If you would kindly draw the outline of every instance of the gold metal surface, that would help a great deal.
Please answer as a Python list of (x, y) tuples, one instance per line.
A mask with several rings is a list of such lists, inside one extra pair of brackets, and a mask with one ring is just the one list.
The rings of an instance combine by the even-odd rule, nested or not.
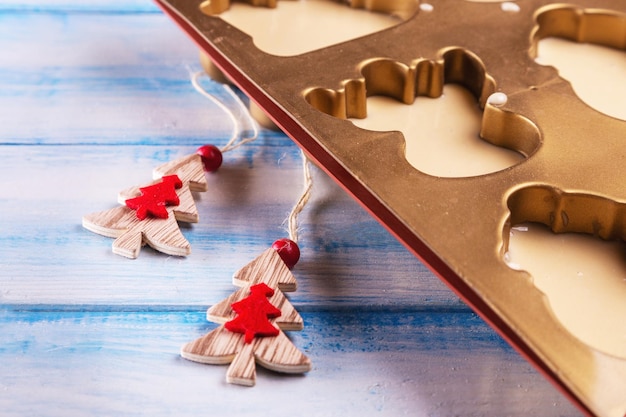
[[(578, 5), (558, 4), (545, 0), (518, 0), (519, 12), (504, 12), (493, 4), (448, 0), (437, 0), (431, 12), (408, 8), (405, 2), (365, 2), (356, 6), (393, 13), (395, 8), (408, 19), (395, 27), (358, 39), (297, 56), (280, 58), (258, 50), (249, 36), (215, 16), (207, 16), (207, 2), (196, 0), (158, 0), (164, 8), (215, 62), (281, 128), (408, 247), (582, 408), (588, 414), (616, 417), (626, 416), (626, 360), (594, 350), (570, 334), (554, 317), (543, 294), (534, 286), (528, 273), (509, 268), (503, 260), (511, 225), (528, 221), (544, 223), (555, 232), (582, 232), (608, 239), (626, 239), (626, 122), (599, 113), (582, 102), (554, 68), (538, 65), (534, 60), (538, 40), (552, 36), (626, 49), (626, 3), (621, 0), (580, 0)], [(484, 110), (481, 136), (490, 143), (515, 150), (526, 158), (508, 169), (486, 175), (460, 178), (441, 178), (422, 173), (405, 161), (403, 136), (398, 132), (372, 132), (356, 128), (346, 117), (366, 117), (366, 97), (383, 94), (411, 104), (417, 95), (439, 97), (445, 83), (460, 83), (469, 89)], [(509, 99), (503, 105), (492, 105), (488, 99), (495, 92), (504, 92)]]

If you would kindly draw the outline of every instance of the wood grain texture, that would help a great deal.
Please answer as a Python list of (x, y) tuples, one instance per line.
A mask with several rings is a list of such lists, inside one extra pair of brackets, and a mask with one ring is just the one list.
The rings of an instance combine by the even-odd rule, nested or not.
[[(215, 415), (334, 416), (405, 415), (416, 416), (578, 416), (576, 411), (432, 274), (320, 171), (314, 170), (314, 195), (300, 218), (302, 259), (294, 269), (299, 288), (288, 297), (305, 321), (304, 331), (289, 333), (292, 342), (310, 358), (315, 367), (304, 376), (279, 376), (260, 368), (263, 382), (248, 391), (224, 384), (224, 368), (192, 364), (179, 358), (180, 346), (216, 328), (206, 321), (206, 308), (233, 293), (232, 273), (286, 234), (283, 222), (301, 190), (299, 151), (284, 134), (262, 130), (258, 141), (228, 153), (218, 173), (207, 175), (208, 192), (195, 195), (200, 222), (181, 229), (194, 251), (186, 258), (166, 256), (147, 248), (132, 262), (110, 253), (111, 239), (94, 235), (80, 226), (83, 214), (115, 207), (119, 190), (148, 182), (153, 168), (188, 155), (204, 144), (224, 145), (233, 131), (228, 117), (192, 89), (189, 74), (200, 70), (195, 46), (148, 1), (6, 1), (0, 3), (0, 186), (0, 408), (2, 416), (167, 415)], [(203, 80), (203, 87), (229, 104), (228, 97), (218, 84)]]
[(191, 254), (191, 246), (180, 230), (174, 208), (167, 208), (168, 215), (166, 219), (149, 217), (143, 220), (137, 218), (135, 211), (125, 206), (121, 206), (109, 210), (93, 213), (83, 216), (82, 226), (88, 230), (104, 236), (116, 238), (112, 245), (113, 253), (127, 258), (136, 259), (141, 248), (145, 244), (162, 253), (175, 256), (185, 256)]
[(294, 276), (274, 249), (268, 248), (259, 256), (233, 274), (233, 284), (241, 287), (254, 285), (260, 283), (265, 283), (271, 288), (277, 288), (284, 292), (291, 292), (297, 290), (297, 282)]
[(203, 167), (203, 163), (200, 155), (194, 153), (189, 155), (178, 158), (160, 165), (153, 170), (153, 176), (156, 180), (168, 175), (178, 175), (178, 176), (182, 182), (188, 184), (188, 188), (192, 191), (199, 192), (203, 192), (207, 191), (208, 187)]
[(181, 350), (181, 356), (188, 360), (208, 364), (230, 364), (226, 377), (227, 383), (249, 386), (255, 385), (256, 379), (255, 362), (267, 369), (282, 373), (304, 373), (311, 370), (311, 362), (287, 337), (281, 330), (277, 336), (256, 338), (249, 344), (243, 342), (244, 335), (226, 330), (222, 324), (216, 329), (190, 343), (184, 345)]

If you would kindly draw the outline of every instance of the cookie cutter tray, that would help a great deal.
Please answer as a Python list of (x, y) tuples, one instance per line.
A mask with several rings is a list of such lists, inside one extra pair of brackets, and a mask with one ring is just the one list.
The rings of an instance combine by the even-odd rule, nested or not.
[[(194, 40), (216, 66), (242, 90), (321, 167), (361, 203), (402, 242), (582, 410), (589, 415), (626, 416), (626, 359), (602, 353), (580, 341), (561, 325), (527, 272), (511, 269), (504, 260), (511, 226), (525, 221), (543, 223), (556, 232), (582, 232), (608, 239), (626, 239), (626, 122), (602, 114), (585, 105), (553, 67), (541, 66), (534, 61), (537, 41), (550, 36), (626, 49), (626, 3), (620, 0), (580, 0), (580, 4), (566, 4), (543, 0), (518, 0), (512, 13), (504, 13), (492, 3), (473, 3), (457, 0), (437, 0), (431, 12), (416, 1), (390, 1), (352, 2), (351, 6), (385, 13), (402, 12), (408, 17), (403, 23), (379, 32), (297, 56), (279, 57), (258, 50), (251, 37), (221, 19), (218, 14), (229, 7), (228, 0), (156, 0), (162, 9)], [(469, 89), (483, 109), (481, 137), (488, 142), (517, 151), (526, 157), (522, 162), (501, 171), (473, 177), (445, 178), (424, 174), (410, 165), (404, 157), (404, 139), (401, 133), (364, 131), (345, 119), (366, 117), (366, 97), (386, 94), (409, 105), (419, 95), (440, 97), (445, 83), (459, 83)], [(275, 1), (252, 0), (254, 6), (275, 7)], [(496, 91), (506, 94), (506, 101), (497, 102), (490, 99)]]

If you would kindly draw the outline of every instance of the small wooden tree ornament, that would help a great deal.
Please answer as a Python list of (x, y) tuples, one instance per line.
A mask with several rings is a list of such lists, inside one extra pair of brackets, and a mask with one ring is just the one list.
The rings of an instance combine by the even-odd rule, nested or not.
[(311, 369), (311, 362), (286, 336), (283, 331), (302, 330), (304, 321), (282, 292), (296, 291), (297, 283), (291, 269), (300, 259), (300, 251), (297, 244), (298, 232), (297, 217), (308, 201), (312, 187), (312, 179), (308, 159), (302, 154), (303, 161), (304, 189), (288, 218), (289, 239), (280, 239), (276, 241), (258, 257), (233, 274), (233, 284), (242, 288), (207, 310), (207, 320), (222, 324), (204, 336), (184, 345), (181, 350), (181, 357), (192, 361), (209, 364), (230, 364), (226, 378), (227, 382), (240, 385), (253, 386), (256, 378), (255, 363), (273, 371), (285, 373), (305, 373)]
[[(142, 246), (146, 244), (163, 253), (178, 256), (187, 256), (191, 251), (190, 244), (180, 231), (178, 221), (194, 223), (198, 221), (198, 212), (193, 199), (192, 191), (203, 192), (208, 189), (203, 167), (202, 157), (198, 154), (192, 154), (177, 159), (157, 167), (153, 172), (154, 182), (142, 187), (133, 187), (121, 192), (118, 197), (118, 201), (122, 206), (107, 210), (89, 214), (83, 217), (82, 224), (88, 230), (101, 235), (115, 238), (112, 247), (114, 253), (132, 259), (137, 257)], [(180, 183), (175, 192), (177, 199), (173, 205), (170, 195), (152, 195), (150, 190), (164, 183), (164, 178), (172, 178), (176, 176)], [(150, 210), (144, 215), (145, 206), (140, 204), (136, 206), (131, 202), (140, 200), (144, 197), (161, 209), (161, 215), (157, 215)]]
[[(240, 127), (233, 113), (219, 100), (201, 87), (197, 79), (202, 73), (197, 73), (191, 78), (192, 84), (197, 91), (223, 110), (233, 123), (233, 132), (228, 142), (221, 149), (211, 145), (200, 146), (195, 154), (187, 155), (159, 166), (153, 170), (153, 178), (157, 181), (142, 187), (133, 187), (121, 192), (118, 197), (118, 202), (123, 206), (86, 215), (82, 219), (83, 226), (92, 232), (115, 239), (112, 246), (114, 253), (132, 259), (137, 257), (142, 246), (146, 244), (163, 253), (178, 256), (188, 256), (191, 251), (191, 246), (180, 230), (178, 222), (197, 223), (199, 219), (192, 192), (206, 192), (208, 187), (204, 172), (216, 172), (223, 160), (222, 153), (233, 150), (240, 146), (253, 141), (258, 137), (258, 128), (251, 118), (252, 136), (240, 137)], [(164, 193), (153, 192), (164, 185), (159, 185), (162, 179), (171, 176), (177, 176), (181, 183), (176, 189), (176, 198), (172, 198), (171, 190), (166, 189)], [(230, 87), (224, 84), (224, 88), (239, 108), (245, 110), (245, 106)]]
[(233, 283), (243, 287), (226, 299), (211, 307), (207, 312), (207, 319), (222, 324), (211, 332), (183, 346), (181, 350), (181, 357), (192, 361), (209, 364), (230, 364), (226, 377), (228, 383), (249, 386), (254, 386), (256, 377), (255, 363), (274, 371), (284, 373), (304, 373), (310, 370), (312, 362), (284, 335), (283, 330), (301, 330), (303, 326), (302, 318), (280, 290), (296, 290), (296, 280), (279, 254), (275, 249), (270, 248), (234, 274)]

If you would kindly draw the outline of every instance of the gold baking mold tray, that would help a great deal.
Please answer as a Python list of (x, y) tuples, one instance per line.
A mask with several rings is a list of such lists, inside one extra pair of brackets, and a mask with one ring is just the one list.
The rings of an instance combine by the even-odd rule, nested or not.
[[(553, 67), (539, 65), (534, 61), (538, 41), (551, 36), (626, 50), (626, 3), (620, 0), (586, 0), (572, 5), (541, 0), (521, 0), (506, 5), (511, 9), (503, 14), (504, 5), (456, 0), (433, 0), (432, 6), (404, 0), (352, 2), (351, 7), (401, 15), (405, 19), (395, 26), (349, 41), (294, 56), (275, 56), (256, 48), (252, 38), (218, 16), (229, 7), (228, 0), (157, 0), (160, 6), (190, 35), (218, 68), (240, 88), (321, 167), (361, 203), (402, 242), (588, 415), (626, 416), (626, 357), (601, 351), (578, 339), (560, 323), (551, 309), (548, 297), (534, 285), (530, 273), (512, 268), (505, 261), (511, 227), (526, 222), (543, 223), (555, 233), (570, 232), (585, 233), (609, 240), (626, 238), (626, 122), (603, 114), (587, 106)], [(417, 96), (439, 97), (448, 83), (461, 84), (471, 92), (484, 112), (480, 136), (486, 141), (524, 155), (520, 162), (500, 171), (477, 176), (448, 178), (425, 174), (406, 161), (404, 136), (398, 131), (376, 132), (359, 128), (346, 118), (366, 118), (366, 98), (383, 94), (410, 105)], [(274, 0), (253, 0), (254, 6), (276, 7)]]

